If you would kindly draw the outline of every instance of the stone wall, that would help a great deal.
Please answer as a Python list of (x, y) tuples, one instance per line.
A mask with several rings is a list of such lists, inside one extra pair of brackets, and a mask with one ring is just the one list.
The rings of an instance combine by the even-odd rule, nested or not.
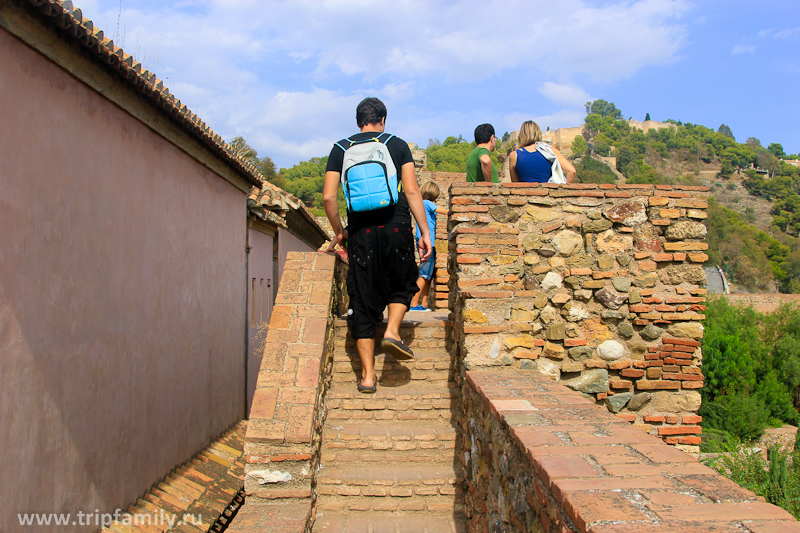
[(667, 532), (696, 533), (732, 531), (756, 533), (800, 531), (799, 523), (787, 512), (721, 476), (692, 457), (631, 426), (589, 400), (532, 370), (491, 369), (467, 371), (462, 391), (464, 451), (462, 458), (466, 482), (466, 505), (469, 531), (501, 533), (519, 532), (546, 533), (588, 532), (599, 533), (644, 533)]
[(546, 184), (453, 184), (450, 191), (450, 223), (449, 257), (451, 272), (450, 304), (456, 324), (464, 324), (457, 341), (465, 370), (497, 365), (535, 369), (577, 391), (649, 433), (696, 452), (700, 441), (699, 390), (703, 384), (700, 343), (706, 290), (702, 263), (707, 260), (705, 239), (706, 187), (576, 184), (561, 186)]

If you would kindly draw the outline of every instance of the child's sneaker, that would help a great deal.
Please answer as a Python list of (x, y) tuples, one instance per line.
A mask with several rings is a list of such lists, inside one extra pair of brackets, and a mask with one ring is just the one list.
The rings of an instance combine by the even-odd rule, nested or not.
[(417, 305), (410, 308), (411, 311), (429, 312), (432, 311), (428, 308), (421, 305)]

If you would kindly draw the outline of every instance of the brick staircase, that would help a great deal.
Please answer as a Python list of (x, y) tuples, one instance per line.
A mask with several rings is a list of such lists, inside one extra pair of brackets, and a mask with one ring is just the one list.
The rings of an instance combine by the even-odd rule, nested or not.
[[(454, 373), (454, 360), (446, 313), (409, 312), (400, 330), (403, 340), (415, 353), (415, 360), (402, 363), (376, 349), (376, 369), (379, 381), (377, 394), (369, 395), (358, 393), (356, 384), (361, 368), (354, 341), (348, 335), (345, 320), (335, 322), (336, 345), (331, 389), (326, 400), (328, 415), (323, 429), (321, 465), (317, 480), (317, 517), (313, 531), (333, 533), (375, 533), (382, 532), (459, 533), (464, 531), (464, 502), (457, 422), (460, 406)], [(379, 324), (378, 337), (383, 334)]]

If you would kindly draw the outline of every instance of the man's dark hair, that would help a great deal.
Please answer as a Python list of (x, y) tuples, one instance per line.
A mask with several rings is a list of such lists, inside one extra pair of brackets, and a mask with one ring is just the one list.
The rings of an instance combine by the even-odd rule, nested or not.
[(381, 100), (373, 97), (368, 97), (361, 101), (357, 107), (356, 112), (356, 119), (358, 127), (361, 128), (369, 124), (375, 124), (381, 122), (381, 120), (387, 116), (387, 111), (385, 106)]
[(482, 124), (476, 127), (474, 134), (476, 144), (481, 144), (488, 143), (493, 135), (495, 135), (495, 130), (491, 124)]

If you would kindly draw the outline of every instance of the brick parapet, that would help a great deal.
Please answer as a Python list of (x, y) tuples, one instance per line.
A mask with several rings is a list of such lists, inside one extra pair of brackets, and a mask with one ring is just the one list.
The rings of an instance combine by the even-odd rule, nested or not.
[[(276, 501), (284, 505), (306, 504), (309, 516), (313, 506), (312, 489), (313, 477), (319, 462), (319, 448), (325, 413), (323, 400), (330, 383), (334, 349), (333, 318), (346, 307), (346, 292), (344, 288), (346, 266), (337, 255), (317, 252), (289, 252), (270, 321), (244, 443), (246, 508), (245, 517), (271, 512)], [(260, 470), (276, 475), (289, 474), (292, 480), (259, 484)]]
[(533, 371), (504, 369), (467, 371), (462, 394), (465, 417), (462, 421), (465, 454), (461, 455), (466, 479), (466, 505), (470, 531), (535, 531), (545, 533), (584, 532), (607, 533), (672, 531), (689, 532), (724, 531), (774, 532), (800, 532), (800, 525), (790, 514), (715, 473), (694, 458), (637, 429), (581, 395)]
[(647, 185), (479, 183), (453, 182), (449, 190), (450, 203), (448, 257), (450, 271), (449, 302), (456, 324), (463, 324), (456, 334), (465, 369), (499, 365), (534, 369), (573, 386), (623, 418), (670, 442), (696, 452), (701, 437), (696, 418), (703, 381), (701, 343), (706, 291), (702, 263), (707, 260), (705, 232), (708, 187)]

